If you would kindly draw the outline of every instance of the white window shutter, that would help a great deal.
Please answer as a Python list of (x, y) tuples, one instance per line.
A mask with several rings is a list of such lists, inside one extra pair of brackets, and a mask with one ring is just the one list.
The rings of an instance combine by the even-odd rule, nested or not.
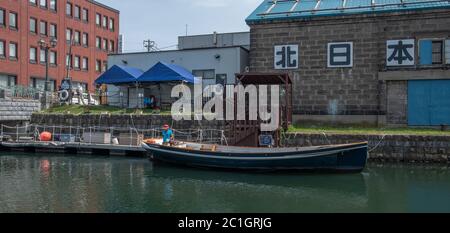
[(445, 43), (445, 54), (446, 64), (450, 64), (450, 40), (446, 40)]

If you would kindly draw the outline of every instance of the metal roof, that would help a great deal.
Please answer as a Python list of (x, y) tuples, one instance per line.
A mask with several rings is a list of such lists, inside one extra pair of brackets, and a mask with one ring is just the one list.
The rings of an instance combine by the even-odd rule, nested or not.
[(245, 20), (249, 24), (265, 21), (301, 18), (308, 18), (320, 16), (336, 16), (352, 14), (364, 14), (390, 12), (409, 11), (429, 9), (441, 9), (450, 8), (450, 0), (266, 0)]

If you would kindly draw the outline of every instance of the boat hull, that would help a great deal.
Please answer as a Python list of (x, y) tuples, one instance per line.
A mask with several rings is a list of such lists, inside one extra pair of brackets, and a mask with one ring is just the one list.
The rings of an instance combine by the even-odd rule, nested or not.
[(143, 147), (152, 154), (152, 160), (177, 165), (202, 168), (232, 170), (257, 171), (303, 171), (307, 172), (312, 171), (347, 172), (361, 172), (366, 166), (368, 155), (368, 150), (367, 143), (361, 143), (359, 144), (353, 144), (324, 148), (323, 149), (274, 153), (234, 153), (218, 152), (190, 151), (158, 145), (148, 144), (143, 144)]

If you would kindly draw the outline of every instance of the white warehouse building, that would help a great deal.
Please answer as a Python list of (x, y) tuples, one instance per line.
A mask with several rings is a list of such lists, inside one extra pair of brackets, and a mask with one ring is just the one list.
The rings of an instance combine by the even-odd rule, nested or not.
[[(218, 84), (235, 84), (235, 74), (245, 72), (248, 68), (249, 62), (250, 32), (240, 32), (238, 33), (210, 34), (206, 35), (184, 36), (178, 38), (178, 50), (116, 54), (112, 54), (108, 56), (108, 67), (115, 65), (126, 66), (137, 68), (145, 71), (159, 62), (175, 64), (184, 68), (197, 77), (203, 77), (203, 86)], [(141, 89), (127, 88), (126, 89), (112, 86), (108, 86), (108, 104), (117, 106), (121, 101), (117, 93), (120, 91), (122, 96), (132, 96), (137, 95), (136, 90), (145, 95), (146, 91)], [(128, 107), (135, 107), (139, 104), (129, 102)], [(170, 95), (170, 89), (163, 89), (164, 94)]]

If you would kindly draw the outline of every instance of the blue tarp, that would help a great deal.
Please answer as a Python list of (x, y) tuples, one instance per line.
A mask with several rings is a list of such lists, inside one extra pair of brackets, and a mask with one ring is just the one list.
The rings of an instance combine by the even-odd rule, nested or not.
[(118, 84), (135, 83), (140, 76), (144, 73), (142, 70), (136, 68), (124, 66), (114, 65), (104, 73), (98, 78), (96, 79), (95, 83), (98, 84)]
[(162, 62), (158, 62), (158, 63), (143, 74), (137, 79), (139, 83), (153, 82), (158, 83), (162, 82), (183, 81), (193, 84), (199, 82), (189, 71), (182, 67), (174, 64), (170, 64)]

